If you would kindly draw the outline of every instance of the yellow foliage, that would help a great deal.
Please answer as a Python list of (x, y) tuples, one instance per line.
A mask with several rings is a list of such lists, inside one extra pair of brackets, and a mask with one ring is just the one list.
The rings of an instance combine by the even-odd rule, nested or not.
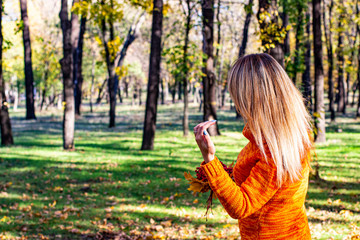
[(208, 182), (204, 182), (193, 177), (192, 177), (190, 173), (184, 172), (184, 175), (185, 179), (189, 181), (190, 186), (188, 189), (189, 191), (193, 191), (194, 195), (196, 193), (202, 192), (201, 193), (207, 192), (211, 189), (209, 184)]

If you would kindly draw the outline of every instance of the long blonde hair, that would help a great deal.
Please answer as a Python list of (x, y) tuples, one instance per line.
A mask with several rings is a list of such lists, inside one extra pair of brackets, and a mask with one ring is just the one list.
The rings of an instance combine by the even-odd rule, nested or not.
[(228, 74), (228, 83), (230, 95), (234, 102), (236, 108), (247, 124), (263, 156), (267, 159), (263, 141), (265, 140), (274, 162), (277, 168), (277, 181), (280, 186), (285, 178), (289, 178), (292, 182), (299, 179), (302, 169), (301, 160), (307, 152), (313, 146), (309, 134), (312, 128), (311, 123), (311, 117), (305, 107), (302, 95), (292, 82), (282, 67), (274, 58), (266, 53), (247, 55), (238, 59), (234, 64)]

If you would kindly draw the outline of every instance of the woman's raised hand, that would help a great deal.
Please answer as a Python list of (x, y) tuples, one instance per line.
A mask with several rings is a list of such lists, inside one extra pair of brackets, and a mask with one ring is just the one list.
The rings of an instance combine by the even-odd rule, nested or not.
[(215, 147), (207, 131), (206, 131), (208, 128), (216, 123), (216, 119), (211, 121), (203, 122), (194, 127), (194, 132), (196, 141), (201, 152), (205, 162), (209, 162), (214, 159), (215, 155)]

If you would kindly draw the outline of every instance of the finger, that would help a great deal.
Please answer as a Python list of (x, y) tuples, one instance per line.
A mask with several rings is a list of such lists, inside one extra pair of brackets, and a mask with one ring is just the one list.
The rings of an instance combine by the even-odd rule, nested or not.
[(199, 131), (200, 130), (203, 134), (203, 131), (207, 129), (211, 126), (215, 124), (217, 120), (214, 120), (206, 122), (200, 127), (202, 128), (197, 130)]
[(197, 135), (200, 131), (202, 126), (206, 123), (208, 122), (203, 122), (201, 123), (200, 123), (196, 126), (194, 128), (194, 134)]
[(211, 138), (210, 137), (210, 136), (206, 130), (203, 131), (203, 137), (202, 135), (204, 142), (205, 142), (207, 146), (210, 146), (212, 142)]
[(193, 128), (194, 133), (196, 133), (201, 125), (204, 124), (202, 123), (204, 122), (200, 123)]

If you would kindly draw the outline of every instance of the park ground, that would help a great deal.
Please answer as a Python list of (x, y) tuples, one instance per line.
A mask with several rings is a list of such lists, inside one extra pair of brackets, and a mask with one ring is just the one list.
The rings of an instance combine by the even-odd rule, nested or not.
[[(15, 143), (14, 147), (0, 147), (0, 239), (214, 239), (240, 239), (237, 220), (230, 218), (217, 200), (207, 220), (204, 216), (208, 193), (194, 196), (187, 189), (189, 184), (184, 178), (184, 172), (190, 172), (195, 176), (194, 170), (201, 162), (201, 155), (196, 146), (193, 136), (183, 137), (181, 124), (182, 104), (169, 105), (159, 105), (155, 146), (154, 151), (140, 151), (142, 136), (144, 106), (121, 105), (117, 107), (117, 127), (112, 129), (107, 128), (108, 120), (107, 106), (98, 106), (92, 114), (85, 105), (83, 115), (76, 122), (75, 151), (62, 151), (62, 116), (60, 110), (51, 110), (37, 114), (37, 120), (24, 121), (24, 110), (11, 113)], [(320, 169), (321, 180), (310, 179), (306, 205), (312, 239), (360, 239), (360, 121), (354, 119), (353, 108), (347, 116), (339, 116), (336, 123), (327, 123), (327, 140), (325, 144), (318, 144), (316, 148)], [(221, 136), (213, 138), (217, 149), (217, 156), (226, 164), (231, 164), (248, 141), (241, 133), (244, 123), (235, 119), (235, 113), (229, 109), (219, 110), (218, 120)], [(203, 120), (197, 106), (190, 106), (190, 129)]]

